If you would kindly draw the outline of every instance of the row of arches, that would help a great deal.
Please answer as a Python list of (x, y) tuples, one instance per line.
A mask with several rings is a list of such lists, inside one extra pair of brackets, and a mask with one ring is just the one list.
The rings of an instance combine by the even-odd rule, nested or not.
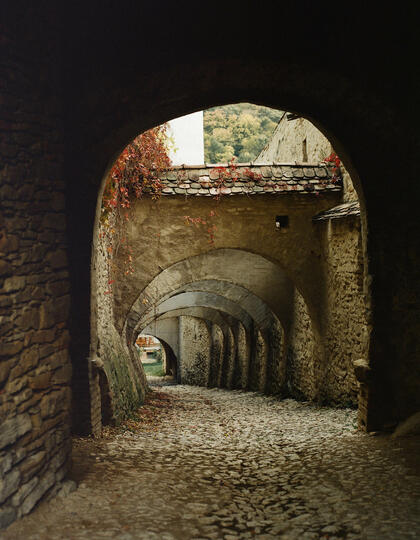
[[(15, 425), (18, 420), (32, 432), (9, 443), (3, 452), (12, 459), (30, 444), (46, 453), (39, 469), (31, 473), (43, 482), (51, 472), (61, 478), (70, 467), (68, 454), (70, 414), (74, 432), (91, 433), (94, 403), (95, 355), (104, 345), (104, 334), (118, 347), (127, 312), (118, 315), (99, 337), (97, 325), (99, 303), (92, 279), (92, 252), (96, 250), (95, 218), (101, 179), (125, 145), (138, 134), (169, 119), (219, 104), (246, 101), (292, 111), (312, 120), (332, 143), (350, 172), (361, 202), (365, 292), (371, 292), (369, 366), (362, 406), (368, 429), (379, 429), (404, 419), (420, 409), (419, 379), (418, 176), (413, 159), (415, 142), (410, 115), (417, 102), (404, 61), (411, 56), (406, 45), (410, 22), (416, 20), (403, 11), (382, 10), (379, 24), (372, 25), (378, 14), (375, 6), (361, 18), (357, 6), (348, 9), (347, 22), (337, 31), (318, 4), (287, 3), (283, 20), (299, 21), (299, 40), (295, 24), (283, 24), (280, 49), (277, 19), (250, 7), (224, 15), (224, 25), (209, 25), (209, 36), (203, 39), (204, 26), (194, 22), (195, 4), (164, 6), (134, 2), (122, 10), (109, 5), (85, 9), (83, 18), (77, 8), (63, 13), (56, 1), (22, 7), (17, 3), (3, 4), (3, 43), (8, 61), (1, 66), (6, 84), (1, 92), (4, 128), (10, 135), (9, 143), (2, 146), (2, 200), (6, 209), (0, 220), (2, 231), (2, 304), (7, 323), (2, 328), (2, 353), (6, 358), (2, 393), (4, 425)], [(51, 428), (50, 418), (38, 418), (38, 406), (56, 392), (52, 382), (34, 395), (32, 429), (8, 385), (28, 389), (29, 379), (19, 366), (42, 357), (42, 369), (52, 372), (58, 368), (63, 411)], [(49, 310), (51, 323), (57, 327), (53, 342), (41, 345), (48, 336), (44, 329), (34, 328), (28, 340), (27, 302), (36, 302), (36, 311)], [(314, 322), (317, 303), (294, 271), (294, 277)], [(66, 464), (62, 469), (52, 463), (51, 449), (62, 452)], [(55, 313), (49, 309), (69, 293), (70, 316), (64, 306)], [(157, 261), (148, 282), (174, 261)], [(257, 28), (265, 29), (264, 39), (243, 39)], [(130, 297), (130, 306), (147, 284), (138, 280), (136, 294)], [(143, 21), (159, 20), (160, 40), (156, 47), (156, 26)], [(138, 47), (138, 25), (142, 25), (142, 55)], [(16, 283), (25, 283), (25, 290), (15, 290)], [(39, 356), (41, 347), (51, 356)], [(249, 251), (258, 252), (258, 246), (251, 245)], [(230, 248), (244, 247), (232, 241)], [(270, 260), (271, 247), (263, 255)], [(184, 25), (174, 24), (178, 16)], [(15, 509), (7, 508), (14, 519)]]
[[(129, 308), (121, 332), (122, 340), (128, 356), (135, 365), (138, 359), (134, 345), (139, 334), (153, 335), (162, 342), (167, 358), (176, 359), (174, 372), (177, 381), (181, 383), (259, 391), (284, 396), (288, 395), (303, 396), (307, 399), (319, 399), (328, 392), (323, 380), (323, 355), (319, 321), (313, 321), (305, 301), (293, 282), (279, 265), (258, 254), (238, 249), (224, 248), (210, 250), (198, 255), (183, 259), (163, 270), (147, 284)], [(308, 351), (309, 366), (301, 366), (301, 376), (297, 378), (290, 360), (296, 347), (295, 340), (306, 340), (304, 345)], [(300, 336), (293, 330), (297, 304), (308, 322), (305, 334)], [(304, 396), (305, 388), (311, 388)]]
[[(284, 325), (290, 326), (286, 313), (291, 310), (292, 283), (274, 264), (257, 255), (238, 250), (216, 250), (179, 262), (160, 273), (141, 293), (129, 312), (125, 329), (127, 344), (130, 345), (139, 333), (150, 333), (170, 344), (179, 360), (178, 382), (198, 383), (212, 386), (239, 387), (245, 389), (251, 388), (271, 392), (280, 392), (285, 383), (285, 344)], [(210, 328), (201, 330), (207, 335), (203, 368), (206, 374), (196, 373), (195, 377), (184, 378), (182, 365), (188, 355), (187, 350), (192, 348), (194, 339), (189, 339), (181, 349), (181, 336), (187, 325), (194, 326), (194, 318), (206, 321)], [(267, 285), (282, 298), (274, 300), (280, 308), (282, 322), (265, 301), (268, 297)], [(203, 362), (203, 353), (199, 350), (196, 361)], [(270, 283), (264, 282), (260, 275), (270, 276)], [(254, 293), (256, 289), (261, 295), (264, 288), (264, 300)]]

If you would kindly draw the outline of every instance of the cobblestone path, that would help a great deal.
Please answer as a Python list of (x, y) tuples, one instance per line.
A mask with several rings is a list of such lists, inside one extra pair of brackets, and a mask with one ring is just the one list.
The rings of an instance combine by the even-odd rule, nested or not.
[(75, 441), (74, 474), (79, 483), (79, 488), (65, 498), (59, 497), (40, 506), (33, 514), (14, 524), (0, 537), (7, 540), (98, 539), (226, 539), (372, 539), (376, 540), (420, 538), (420, 481), (416, 463), (420, 442), (418, 438), (392, 440), (384, 436), (370, 436), (355, 432), (355, 411), (330, 409), (291, 400), (281, 401), (254, 393), (181, 386), (161, 387), (160, 400), (143, 409), (143, 421), (126, 425), (125, 429), (112, 429), (106, 438), (101, 440), (81, 439)]

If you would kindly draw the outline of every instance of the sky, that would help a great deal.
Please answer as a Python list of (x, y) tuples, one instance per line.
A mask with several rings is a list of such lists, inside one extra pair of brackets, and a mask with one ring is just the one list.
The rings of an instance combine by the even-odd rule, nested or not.
[(203, 111), (199, 111), (173, 120), (169, 122), (170, 129), (169, 133), (174, 139), (176, 151), (171, 150), (169, 154), (172, 161), (173, 165), (199, 165), (204, 164), (204, 148), (203, 125)]

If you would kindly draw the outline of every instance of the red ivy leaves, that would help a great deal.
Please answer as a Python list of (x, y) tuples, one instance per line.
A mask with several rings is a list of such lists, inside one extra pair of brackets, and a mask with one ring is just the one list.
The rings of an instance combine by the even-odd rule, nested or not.
[(109, 174), (104, 191), (102, 203), (102, 216), (104, 220), (109, 212), (119, 207), (126, 209), (130, 207), (130, 197), (133, 195), (140, 199), (146, 187), (150, 190), (154, 198), (159, 198), (163, 187), (159, 177), (163, 171), (170, 167), (171, 163), (168, 153), (166, 142), (167, 125), (165, 124), (147, 131), (137, 137), (125, 148), (116, 161)]
[[(154, 199), (159, 199), (163, 188), (160, 178), (161, 173), (171, 166), (167, 145), (167, 123), (147, 131), (134, 139), (122, 152), (114, 164), (107, 178), (102, 199), (101, 226), (100, 239), (107, 237), (108, 241), (107, 253), (109, 266), (112, 253), (117, 250), (115, 246), (121, 245), (126, 253), (125, 260), (126, 269), (125, 274), (130, 274), (134, 273), (132, 251), (125, 238), (122, 223), (129, 221), (128, 211), (132, 197), (141, 198), (145, 189), (149, 191)], [(114, 229), (108, 218), (113, 214), (119, 222), (119, 226)], [(109, 289), (104, 294), (111, 294), (111, 286), (114, 280), (109, 279)]]
[(341, 161), (337, 154), (333, 151), (328, 157), (323, 160), (323, 162), (333, 165), (332, 170), (333, 175), (331, 181), (334, 183), (338, 181), (339, 177), (338, 175), (341, 163)]
[(212, 221), (217, 215), (217, 211), (211, 210), (206, 219), (200, 216), (196, 217), (192, 217), (188, 215), (184, 215), (184, 221), (186, 225), (193, 225), (196, 227), (206, 226), (206, 232), (208, 236), (208, 241), (213, 247), (215, 239), (215, 232), (217, 227)]

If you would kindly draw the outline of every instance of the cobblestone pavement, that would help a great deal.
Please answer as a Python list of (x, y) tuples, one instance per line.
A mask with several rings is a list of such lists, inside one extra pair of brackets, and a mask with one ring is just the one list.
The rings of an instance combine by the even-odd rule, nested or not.
[(160, 393), (161, 400), (143, 411), (144, 422), (126, 424), (126, 429), (112, 429), (107, 438), (95, 441), (88, 439), (76, 439), (74, 475), (80, 486), (66, 498), (59, 497), (40, 506), (33, 514), (14, 524), (0, 536), (3, 540), (108, 539), (130, 540), (139, 539), (305, 539), (407, 539), (420, 537), (420, 480), (417, 459), (420, 446), (419, 437), (393, 440), (386, 436), (370, 436), (355, 432), (356, 412), (348, 409), (336, 410), (290, 400), (281, 401), (254, 393), (182, 386), (165, 386)]

